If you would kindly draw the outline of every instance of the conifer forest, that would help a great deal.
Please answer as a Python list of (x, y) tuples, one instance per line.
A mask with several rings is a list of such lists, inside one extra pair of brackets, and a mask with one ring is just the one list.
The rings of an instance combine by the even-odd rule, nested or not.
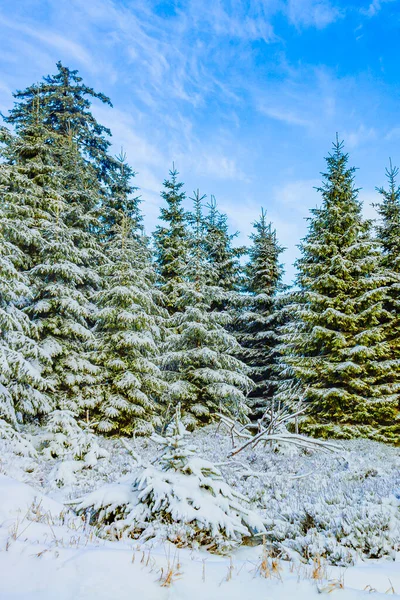
[[(400, 593), (400, 171), (390, 159), (375, 192), (376, 221), (365, 218), (354, 164), (345, 140), (333, 131), (318, 189), (319, 205), (310, 207), (305, 238), (300, 239), (294, 284), (286, 284), (279, 231), (270, 220), (266, 198), (246, 245), (241, 246), (226, 214), (209, 190), (187, 188), (178, 164), (172, 162), (160, 187), (159, 221), (153, 232), (145, 229), (146, 203), (137, 184), (134, 157), (112, 152), (111, 131), (98, 120), (96, 106), (113, 112), (111, 99), (85, 82), (78, 71), (59, 61), (50, 75), (16, 92), (0, 129), (0, 531), (1, 599), (210, 598), (274, 597), (280, 599), (327, 593), (342, 599)], [(17, 586), (22, 573), (33, 573)], [(74, 584), (78, 567), (83, 579)]]

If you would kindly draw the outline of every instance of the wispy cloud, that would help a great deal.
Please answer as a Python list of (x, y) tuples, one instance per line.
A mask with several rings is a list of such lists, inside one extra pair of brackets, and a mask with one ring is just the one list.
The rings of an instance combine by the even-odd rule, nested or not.
[(270, 0), (266, 2), (262, 0), (251, 0), (248, 2), (229, 1), (224, 3), (219, 0), (210, 4), (205, 12), (203, 0), (193, 0), (187, 4), (190, 6), (190, 14), (196, 18), (197, 24), (201, 23), (203, 28), (209, 28), (215, 32), (218, 36), (233, 38), (251, 40), (263, 40), (268, 43), (275, 40), (276, 36), (271, 23), (271, 17), (279, 10), (280, 4), (280, 0)]
[(372, 17), (376, 15), (380, 12), (383, 7), (383, 5), (398, 0), (373, 0), (366, 9), (361, 9), (361, 12), (369, 17)]
[(347, 148), (353, 149), (363, 144), (368, 144), (373, 140), (377, 138), (377, 130), (373, 127), (368, 127), (361, 123), (356, 129), (350, 130), (345, 130), (340, 132), (340, 136), (344, 138)]
[[(204, 4), (204, 0), (62, 0), (44, 2), (40, 0), (2, 0), (0, 12), (0, 61), (1, 65), (0, 108), (4, 113), (12, 105), (11, 90), (22, 88), (51, 71), (59, 58), (72, 68), (78, 68), (88, 84), (112, 97), (114, 110), (94, 103), (93, 108), (99, 121), (112, 128), (115, 153), (123, 146), (136, 173), (149, 232), (155, 227), (161, 201), (159, 192), (174, 160), (189, 193), (196, 187), (209, 194), (215, 192), (223, 210), (229, 214), (231, 227), (242, 231), (240, 242), (245, 241), (265, 199), (269, 217), (276, 225), (281, 243), (288, 248), (284, 258), (288, 267), (297, 254), (296, 245), (305, 232), (308, 209), (320, 201), (313, 187), (334, 134), (338, 130), (360, 166), (369, 165), (357, 174), (368, 191), (374, 188), (377, 168), (375, 159), (381, 143), (391, 147), (393, 160), (400, 132), (395, 105), (390, 103), (390, 81), (384, 90), (383, 86), (392, 70), (388, 54), (381, 53), (386, 67), (384, 72), (368, 59), (367, 65), (359, 57), (361, 46), (371, 35), (369, 18), (380, 13), (391, 0), (219, 0)], [(333, 27), (342, 34), (339, 51), (332, 40)], [(368, 145), (373, 143), (374, 157), (368, 151)], [(361, 30), (364, 41), (354, 40)], [(379, 39), (379, 49), (385, 40)]]
[(249, 182), (249, 178), (238, 165), (236, 159), (217, 151), (214, 149), (204, 149), (199, 155), (195, 155), (189, 160), (189, 165), (183, 154), (180, 158), (179, 163), (185, 165), (191, 170), (201, 177), (211, 177), (215, 179), (219, 179), (232, 182), (239, 181)]
[(297, 27), (315, 27), (318, 29), (322, 29), (339, 19), (342, 16), (343, 12), (333, 5), (327, 0), (288, 0), (287, 5), (287, 12), (289, 20)]
[(271, 107), (260, 104), (259, 107), (259, 111), (267, 116), (271, 118), (282, 122), (288, 125), (292, 125), (304, 127), (309, 127), (313, 124), (312, 121), (306, 119), (301, 116), (290, 110), (285, 110), (284, 108), (276, 107)]
[(344, 81), (342, 85), (343, 91), (339, 89), (339, 82), (334, 73), (323, 67), (304, 64), (293, 66), (285, 63), (282, 67), (282, 76), (279, 82), (265, 92), (256, 87), (253, 88), (254, 102), (259, 112), (269, 118), (284, 124), (289, 128), (294, 126), (306, 129), (311, 133), (320, 133), (325, 130), (332, 130), (332, 124), (336, 122), (338, 111), (338, 101), (348, 84)]
[(83, 65), (90, 70), (95, 61), (81, 44), (76, 43), (69, 38), (61, 35), (49, 29), (44, 29), (10, 20), (0, 14), (0, 25), (10, 30), (15, 33), (21, 33), (33, 40), (38, 41), (49, 47), (66, 54)]

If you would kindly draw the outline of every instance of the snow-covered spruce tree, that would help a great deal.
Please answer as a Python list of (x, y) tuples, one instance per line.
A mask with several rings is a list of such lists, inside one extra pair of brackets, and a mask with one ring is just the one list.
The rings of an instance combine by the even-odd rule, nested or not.
[(265, 531), (263, 520), (246, 506), (246, 499), (225, 482), (220, 472), (211, 462), (197, 457), (196, 449), (187, 442), (189, 436), (178, 416), (165, 437), (154, 436), (154, 440), (161, 445), (162, 450), (153, 462), (154, 466), (140, 467), (134, 471), (130, 480), (126, 479), (122, 482), (109, 485), (74, 502), (77, 512), (89, 511), (93, 522), (104, 526), (104, 533), (115, 539), (124, 534), (145, 541), (154, 539), (160, 541), (168, 540), (180, 546), (201, 546), (218, 553), (229, 551), (238, 546), (244, 538)]
[[(400, 187), (396, 181), (399, 170), (390, 163), (390, 167), (386, 172), (388, 182), (388, 189), (377, 188), (382, 198), (382, 202), (376, 205), (377, 211), (381, 219), (377, 229), (377, 237), (382, 249), (381, 264), (386, 273), (388, 278), (385, 297), (384, 306), (390, 316), (387, 320), (386, 327), (386, 338), (390, 345), (392, 362), (392, 370), (387, 376), (394, 393), (398, 393), (400, 398)], [(393, 434), (400, 431), (394, 423)]]
[[(4, 144), (1, 151), (0, 176), (0, 417), (14, 425), (27, 419), (47, 413), (52, 408), (48, 393), (50, 385), (43, 373), (44, 368), (49, 366), (49, 358), (38, 343), (38, 333), (36, 327), (30, 321), (23, 308), (32, 297), (32, 291), (26, 271), (32, 264), (32, 256), (44, 242), (44, 238), (38, 230), (36, 224), (48, 218), (40, 187), (35, 181), (45, 176), (47, 167), (38, 160), (32, 170), (34, 176), (30, 177), (25, 169), (16, 164), (15, 148), (19, 142), (4, 129), (0, 133)], [(34, 152), (34, 141), (29, 148)]]
[[(24, 271), (29, 280), (31, 295), (24, 308), (37, 330), (41, 347), (52, 360), (51, 368), (43, 370), (50, 380), (53, 391), (53, 405), (57, 408), (67, 408), (78, 412), (96, 403), (95, 390), (88, 391), (87, 385), (94, 382), (95, 367), (86, 356), (86, 347), (92, 338), (88, 320), (93, 310), (89, 300), (98, 278), (91, 265), (98, 263), (100, 258), (96, 240), (86, 225), (86, 213), (80, 205), (80, 198), (85, 194), (92, 196), (94, 191), (85, 186), (85, 173), (90, 167), (83, 160), (73, 139), (62, 136), (44, 126), (39, 100), (31, 115), (27, 110), (25, 114), (25, 124), (20, 120), (17, 125), (17, 136), (11, 148), (9, 156), (11, 175), (7, 207), (10, 225), (8, 232), (9, 240), (18, 246), (25, 258)], [(71, 179), (69, 170), (63, 167), (63, 161), (74, 165), (75, 171), (81, 174), (80, 180), (76, 175)], [(78, 200), (74, 202), (74, 190), (78, 190)], [(79, 215), (85, 213), (82, 225), (79, 221)], [(35, 193), (27, 193), (32, 187)]]
[[(22, 258), (18, 248), (1, 237), (1, 230), (3, 218), (0, 211), (0, 419), (4, 419), (14, 425), (30, 417), (38, 416), (50, 411), (50, 399), (46, 392), (48, 384), (42, 374), (43, 366), (49, 361), (38, 344), (35, 328), (19, 306), (29, 297), (30, 293), (26, 277), (18, 271), (18, 260)], [(0, 190), (2, 176), (0, 167)]]
[(46, 182), (47, 188), (57, 192), (57, 201), (45, 231), (47, 247), (34, 261), (34, 269), (30, 270), (31, 278), (35, 278), (35, 297), (28, 310), (31, 317), (38, 325), (43, 345), (51, 350), (53, 358), (53, 373), (58, 407), (71, 409), (77, 412), (98, 405), (98, 388), (93, 386), (96, 367), (90, 362), (87, 353), (92, 347), (93, 337), (91, 330), (94, 307), (89, 300), (100, 281), (94, 267), (102, 263), (103, 259), (96, 239), (99, 235), (98, 207), (104, 199), (114, 162), (108, 154), (110, 131), (97, 122), (90, 109), (92, 99), (111, 105), (108, 98), (85, 85), (77, 73), (58, 62), (56, 75), (45, 77), (43, 81), (15, 94), (16, 102), (7, 119), (22, 137), (33, 115), (37, 123), (51, 135), (54, 142), (47, 147), (53, 172), (51, 180)]
[(284, 353), (283, 371), (290, 369), (296, 381), (301, 384), (300, 392), (310, 404), (311, 415), (306, 423), (302, 423), (302, 430), (317, 435), (334, 435), (343, 437), (366, 436), (381, 440), (390, 439), (392, 429), (398, 418), (398, 388), (392, 382), (393, 361), (391, 349), (386, 337), (387, 312), (384, 307), (386, 274), (380, 268), (379, 246), (370, 236), (371, 223), (362, 219), (362, 208), (354, 182), (354, 168), (348, 168), (348, 155), (343, 152), (343, 145), (337, 141), (327, 159), (327, 171), (323, 176), (324, 182), (321, 188), (322, 206), (312, 210), (308, 234), (299, 247), (303, 256), (297, 261), (299, 291), (294, 294), (291, 308), (294, 319), (283, 337), (282, 349)]
[(48, 417), (42, 438), (42, 453), (48, 460), (59, 459), (50, 473), (50, 479), (58, 485), (69, 485), (75, 483), (76, 479), (75, 474), (83, 469), (94, 467), (99, 459), (108, 457), (108, 452), (98, 444), (98, 439), (94, 434), (90, 422), (77, 421), (78, 415), (68, 410), (54, 410)]
[(246, 395), (251, 386), (251, 380), (246, 376), (247, 368), (235, 355), (240, 349), (238, 342), (225, 328), (232, 322), (232, 314), (219, 308), (223, 302), (225, 290), (209, 283), (209, 265), (207, 261), (205, 238), (205, 229), (202, 211), (202, 199), (197, 191), (194, 198), (195, 210), (190, 219), (192, 225), (191, 231), (187, 230), (185, 244), (187, 248), (190, 239), (190, 253), (187, 249), (186, 262), (179, 262), (180, 273), (175, 272), (166, 293), (173, 293), (175, 312), (165, 321), (166, 335), (161, 362), (169, 386), (162, 399), (167, 406), (167, 415), (173, 411), (177, 403), (181, 403), (184, 423), (192, 429), (196, 424), (208, 422), (216, 412), (221, 411), (241, 418), (247, 412)]
[(230, 305), (235, 306), (241, 303), (239, 294), (242, 286), (242, 269), (240, 263), (240, 259), (246, 252), (245, 247), (236, 247), (232, 244), (239, 233), (230, 234), (227, 219), (227, 215), (219, 211), (215, 197), (211, 195), (211, 199), (207, 206), (208, 212), (204, 219), (205, 225), (205, 249), (209, 266), (209, 274), (208, 283), (221, 288), (225, 291), (225, 296), (222, 304), (225, 308)]
[(98, 214), (96, 210), (109, 189), (110, 178), (115, 165), (115, 159), (107, 153), (110, 146), (111, 131), (99, 123), (91, 112), (91, 101), (96, 100), (112, 107), (109, 98), (84, 84), (77, 71), (67, 68), (59, 61), (57, 65), (57, 74), (44, 77), (43, 81), (13, 94), (17, 101), (5, 120), (18, 130), (26, 128), (27, 121), (33, 114), (40, 115), (41, 125), (62, 141), (62, 152), (54, 148), (53, 158), (63, 172), (64, 199), (71, 204), (67, 224), (94, 233), (98, 232)]
[(95, 99), (106, 105), (112, 106), (109, 98), (84, 84), (77, 71), (68, 68), (58, 61), (56, 74), (44, 77), (42, 82), (30, 86), (23, 90), (17, 91), (14, 95), (16, 100), (15, 105), (5, 120), (16, 128), (25, 127), (27, 114), (34, 114), (39, 107), (43, 124), (47, 129), (56, 133), (61, 137), (74, 139), (80, 154), (86, 162), (94, 166), (98, 179), (107, 182), (110, 167), (114, 160), (107, 154), (110, 144), (109, 137), (111, 133), (109, 129), (98, 123), (90, 109), (92, 100)]
[(178, 181), (178, 172), (174, 166), (170, 173), (170, 179), (164, 180), (164, 189), (160, 194), (166, 205), (161, 207), (159, 219), (166, 223), (162, 226), (157, 226), (154, 236), (156, 255), (156, 263), (166, 302), (166, 306), (172, 315), (177, 309), (180, 285), (186, 280), (185, 275), (188, 259), (189, 247), (187, 225), (187, 216), (183, 204), (186, 194), (182, 191), (183, 183)]
[(260, 217), (254, 224), (255, 231), (251, 235), (252, 244), (248, 251), (249, 260), (245, 268), (244, 290), (246, 294), (246, 301), (243, 308), (240, 312), (234, 328), (238, 333), (238, 340), (243, 348), (242, 359), (250, 369), (250, 375), (254, 383), (254, 387), (248, 397), (251, 419), (257, 419), (262, 417), (266, 410), (272, 408), (272, 399), (276, 386), (276, 373), (278, 334), (278, 328), (282, 321), (282, 315), (280, 311), (278, 292), (283, 290), (282, 278), (283, 268), (279, 261), (279, 257), (283, 249), (278, 243), (272, 224), (267, 222), (266, 213), (262, 209)]
[[(93, 347), (94, 339), (91, 327), (94, 309), (91, 299), (100, 282), (95, 267), (104, 260), (96, 239), (87, 226), (87, 215), (81, 205), (82, 191), (77, 191), (76, 203), (72, 198), (77, 181), (68, 190), (67, 198), (64, 194), (64, 181), (69, 178), (69, 173), (60, 169), (58, 180), (58, 197), (51, 220), (46, 226), (44, 233), (46, 244), (40, 251), (29, 273), (34, 287), (34, 298), (26, 309), (39, 331), (41, 344), (48, 349), (52, 359), (52, 375), (56, 408), (69, 409), (79, 414), (97, 405), (100, 400), (97, 388), (93, 386), (97, 369), (90, 359), (90, 351)], [(74, 164), (84, 172), (86, 168), (75, 146), (75, 150), (68, 148), (74, 156)], [(88, 195), (92, 196), (93, 191), (88, 189)], [(78, 219), (82, 213), (83, 220)], [(54, 176), (51, 185), (55, 184)]]
[(158, 297), (160, 293), (155, 286), (155, 274), (147, 242), (141, 231), (141, 216), (138, 199), (132, 180), (134, 173), (126, 162), (124, 154), (117, 158), (118, 169), (114, 169), (111, 191), (102, 207), (101, 218), (103, 245), (106, 260), (99, 270), (102, 288), (94, 297), (97, 306), (96, 323), (97, 348), (93, 358), (100, 369), (97, 386), (101, 401), (95, 415), (99, 417), (98, 430), (102, 432), (143, 435), (153, 433), (155, 425), (160, 425), (158, 402), (165, 387), (161, 371), (155, 363), (160, 342), (160, 321), (162, 311)]
[(381, 218), (381, 221), (377, 228), (378, 239), (381, 243), (383, 251), (383, 261), (384, 265), (398, 272), (400, 271), (400, 187), (397, 183), (397, 177), (399, 173), (399, 169), (392, 165), (390, 160), (390, 166), (386, 171), (389, 186), (387, 190), (383, 187), (376, 189), (381, 194), (382, 200), (381, 204), (376, 204), (377, 211)]

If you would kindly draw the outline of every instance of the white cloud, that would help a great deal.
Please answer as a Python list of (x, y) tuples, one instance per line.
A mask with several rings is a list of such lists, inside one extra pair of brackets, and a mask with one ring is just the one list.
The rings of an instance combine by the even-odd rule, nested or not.
[(213, 2), (205, 12), (203, 0), (191, 2), (191, 10), (192, 14), (197, 14), (197, 18), (207, 23), (217, 35), (250, 40), (255, 40), (262, 39), (266, 42), (270, 42), (277, 39), (270, 21), (271, 17), (279, 7), (279, 2), (273, 1), (266, 2), (254, 0), (248, 3), (234, 2), (225, 2), (225, 7), (223, 2)]
[(294, 125), (304, 127), (309, 127), (313, 125), (313, 122), (297, 114), (289, 109), (284, 109), (280, 107), (272, 107), (261, 104), (259, 107), (259, 111), (269, 117), (275, 120), (281, 121), (288, 125)]
[(366, 16), (372, 17), (379, 13), (382, 8), (384, 4), (392, 2), (398, 0), (373, 0), (369, 5), (367, 9), (362, 9), (361, 11), (362, 13), (368, 15)]
[(249, 179), (238, 165), (236, 159), (225, 154), (225, 150), (222, 148), (219, 150), (214, 147), (212, 148), (201, 148), (200, 152), (195, 152), (186, 154), (182, 153), (177, 154), (176, 159), (179, 165), (187, 171), (191, 171), (202, 177), (207, 177), (218, 180), (241, 181), (249, 182)]
[(282, 75), (281, 80), (268, 88), (266, 92), (255, 86), (252, 90), (255, 105), (259, 112), (274, 120), (284, 123), (289, 126), (301, 127), (308, 130), (309, 134), (318, 135), (325, 132), (332, 134), (337, 126), (338, 116), (341, 108), (340, 103), (340, 98), (346, 96), (349, 83), (338, 81), (336, 75), (325, 67), (302, 64), (293, 66), (285, 63), (282, 67)]
[[(170, 103), (172, 99), (182, 100), (193, 106), (199, 106), (207, 94), (214, 90), (216, 85), (209, 69), (204, 66), (212, 50), (207, 43), (203, 42), (200, 32), (196, 28), (196, 15), (191, 15), (192, 2), (183, 12), (179, 12), (169, 20), (159, 15), (151, 3), (135, 2), (134, 8), (109, 0), (99, 0), (95, 3), (84, 3), (79, 0), (72, 0), (75, 8), (81, 16), (81, 20), (95, 27), (106, 28), (109, 48), (121, 52), (128, 64), (128, 68), (122, 76), (126, 83), (134, 86), (136, 96), (151, 108), (162, 110), (165, 102)], [(217, 60), (221, 53), (214, 53), (214, 59)], [(204, 29), (204, 19), (201, 24)]]
[(347, 148), (353, 149), (361, 145), (369, 142), (377, 138), (377, 133), (374, 127), (367, 127), (363, 124), (360, 124), (357, 129), (340, 132), (340, 137), (344, 139), (345, 144)]
[(21, 33), (31, 38), (66, 54), (70, 57), (78, 61), (91, 71), (92, 66), (95, 62), (85, 48), (68, 37), (65, 37), (49, 29), (43, 29), (18, 22), (12, 21), (0, 15), (0, 24), (16, 32)]
[(296, 26), (301, 27), (315, 27), (318, 29), (322, 29), (339, 19), (341, 16), (341, 11), (327, 0), (288, 0), (287, 7), (287, 12), (289, 20)]

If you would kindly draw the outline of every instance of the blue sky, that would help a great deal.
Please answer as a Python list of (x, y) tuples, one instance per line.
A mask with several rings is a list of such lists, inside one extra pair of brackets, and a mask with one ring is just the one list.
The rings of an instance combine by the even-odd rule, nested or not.
[(305, 233), (307, 210), (320, 202), (313, 186), (318, 185), (325, 158), (337, 131), (344, 140), (353, 164), (358, 167), (357, 180), (368, 217), (375, 215), (370, 203), (378, 200), (374, 187), (384, 184), (384, 170), (390, 156), (400, 166), (400, 113), (399, 109), (400, 9), (399, 0), (157, 0), (0, 0), (0, 111), (5, 112), (12, 106), (12, 91), (39, 80), (43, 75), (55, 71), (54, 63), (59, 59), (72, 68), (77, 68), (88, 84), (110, 96), (115, 108), (93, 107), (97, 118), (112, 129), (116, 153), (122, 145), (137, 174), (148, 231), (154, 230), (160, 202), (159, 190), (173, 160), (190, 196), (193, 189), (216, 196), (221, 208), (228, 213), (232, 228), (241, 232), (240, 241), (245, 241), (262, 205), (277, 229), (279, 241), (288, 248), (284, 255), (289, 282), (295, 273), (291, 264), (297, 254), (296, 244)]

